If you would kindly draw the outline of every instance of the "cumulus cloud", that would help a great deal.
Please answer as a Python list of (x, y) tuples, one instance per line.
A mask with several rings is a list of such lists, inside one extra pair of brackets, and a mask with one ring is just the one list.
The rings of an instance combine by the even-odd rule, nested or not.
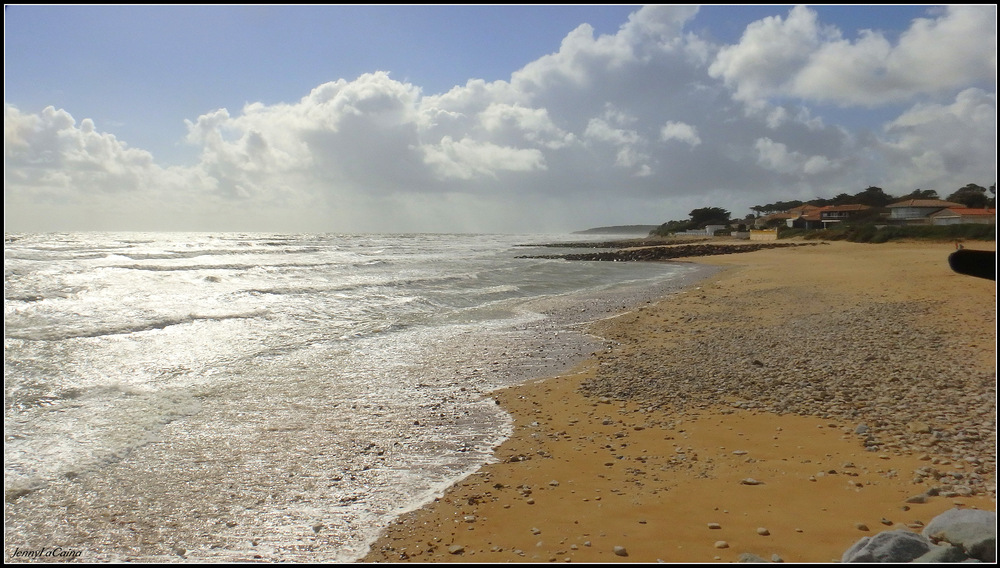
[[(934, 189), (944, 196), (966, 184), (955, 186), (957, 179), (988, 186), (995, 181), (995, 168), (991, 177), (983, 176), (984, 165), (995, 167), (997, 152), (997, 132), (996, 93), (987, 93), (980, 89), (973, 88), (962, 91), (951, 104), (921, 104), (915, 105), (885, 127), (885, 138), (880, 147), (880, 154), (886, 160), (892, 187)], [(985, 178), (982, 182), (973, 181)]]
[(8, 180), (17, 180), (31, 189), (53, 193), (68, 194), (82, 184), (88, 192), (134, 191), (140, 187), (144, 179), (158, 173), (150, 154), (142, 150), (129, 148), (110, 134), (97, 132), (93, 120), (84, 118), (79, 125), (68, 112), (48, 106), (38, 115), (25, 114), (7, 104), (5, 108), (5, 172), (10, 168)]
[[(252, 103), (240, 109), (210, 109), (188, 122), (186, 142), (198, 150), (196, 164), (162, 169), (148, 152), (128, 147), (87, 118), (78, 123), (67, 111), (48, 108), (35, 115), (5, 106), (5, 220), (18, 228), (43, 218), (69, 219), (83, 205), (101, 210), (101, 218), (153, 229), (344, 231), (361, 230), (566, 230), (606, 224), (651, 223), (683, 218), (696, 207), (721, 206), (737, 214), (754, 204), (859, 191), (872, 184), (900, 194), (937, 184), (942, 193), (970, 183), (989, 184), (995, 179), (996, 95), (976, 82), (995, 77), (995, 32), (980, 6), (950, 7), (935, 18), (918, 19), (894, 44), (873, 30), (850, 42), (805, 6), (750, 24), (737, 45), (717, 46), (684, 29), (697, 8), (649, 5), (636, 11), (615, 34), (598, 35), (585, 23), (567, 34), (557, 51), (529, 62), (506, 81), (471, 80), (444, 93), (426, 97), (417, 86), (380, 71), (321, 84), (296, 101), (274, 104)], [(860, 134), (819, 115), (815, 102), (865, 106), (898, 100), (909, 101), (883, 128)], [(978, 48), (967, 38), (978, 35)]]
[(765, 137), (757, 140), (755, 145), (758, 155), (758, 163), (770, 170), (784, 174), (798, 174), (809, 175), (823, 173), (830, 170), (833, 166), (831, 160), (824, 156), (817, 155), (807, 156), (797, 151), (789, 151), (785, 144), (779, 143)]
[(795, 6), (785, 18), (769, 17), (750, 25), (738, 44), (723, 48), (708, 72), (735, 89), (736, 98), (754, 103), (774, 96), (793, 96), (808, 100), (846, 105), (876, 105), (911, 100), (925, 94), (938, 95), (979, 82), (996, 82), (996, 7), (986, 5), (946, 6), (940, 17), (916, 19), (894, 46), (880, 31), (863, 30), (855, 42), (844, 38), (840, 30), (820, 24), (815, 11), (803, 6)]
[(688, 144), (693, 147), (701, 144), (701, 140), (697, 134), (697, 130), (694, 126), (681, 122), (668, 121), (661, 129), (660, 134), (660, 139), (664, 141), (673, 140), (677, 140)]

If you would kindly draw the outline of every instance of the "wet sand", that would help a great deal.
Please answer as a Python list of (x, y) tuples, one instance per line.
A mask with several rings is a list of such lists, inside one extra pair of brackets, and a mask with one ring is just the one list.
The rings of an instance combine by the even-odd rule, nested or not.
[[(569, 373), (497, 391), (491, 395), (515, 417), (514, 435), (495, 450), (497, 460), (450, 488), (434, 502), (397, 520), (375, 544), (363, 561), (470, 562), (734, 562), (747, 552), (773, 562), (833, 562), (859, 538), (902, 527), (917, 531), (935, 515), (954, 507), (995, 510), (995, 461), (996, 283), (953, 273), (946, 264), (953, 243), (891, 243), (875, 245), (838, 243), (691, 259), (727, 269), (679, 293), (590, 325), (589, 331), (604, 339), (605, 348)], [(779, 329), (791, 314), (806, 314), (812, 323), (853, 306), (918, 306), (906, 327), (943, 340), (910, 356), (958, 362), (962, 378), (939, 408), (934, 384), (904, 402), (880, 391), (880, 379), (893, 373), (871, 361), (871, 390), (880, 407), (816, 408), (816, 412), (774, 411), (774, 392), (731, 392), (710, 379), (714, 370), (690, 363), (685, 371), (704, 374), (703, 389), (668, 393), (670, 376), (632, 390), (622, 385), (645, 380), (643, 369), (671, 368), (672, 354), (701, 344), (710, 348), (742, 328)], [(770, 331), (773, 350), (794, 349), (800, 337)], [(865, 423), (878, 432), (876, 441), (857, 432)], [(995, 248), (995, 243), (967, 243), (967, 248)], [(980, 425), (993, 435), (981, 436), (969, 423)], [(622, 369), (635, 369), (636, 376), (622, 376)]]

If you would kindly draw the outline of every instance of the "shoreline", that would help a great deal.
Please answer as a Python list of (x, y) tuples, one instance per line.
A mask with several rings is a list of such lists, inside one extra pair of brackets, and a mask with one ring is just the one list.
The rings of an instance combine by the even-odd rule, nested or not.
[[(513, 386), (491, 393), (514, 418), (514, 434), (494, 451), (497, 460), (458, 482), (433, 502), (394, 521), (360, 561), (479, 562), (534, 561), (716, 562), (737, 560), (741, 552), (784, 561), (833, 562), (859, 538), (898, 528), (914, 530), (953, 506), (995, 510), (995, 396), (985, 403), (981, 383), (988, 378), (995, 393), (995, 283), (949, 272), (946, 260), (952, 243), (891, 243), (879, 245), (836, 243), (825, 246), (762, 251), (718, 257), (697, 257), (694, 262), (725, 268), (707, 279), (634, 310), (592, 323), (586, 331), (602, 338), (607, 348), (563, 375)], [(880, 308), (867, 315), (878, 334), (887, 315), (903, 318), (904, 312), (878, 310), (920, 305), (908, 326), (934, 335), (934, 360), (954, 360), (973, 377), (952, 388), (954, 397), (927, 409), (916, 402), (897, 419), (878, 423), (877, 413), (898, 406), (898, 393), (886, 392), (883, 406), (851, 408), (864, 394), (863, 390), (818, 416), (802, 415), (802, 408), (779, 410), (759, 392), (768, 390), (766, 380), (747, 393), (717, 377), (692, 376), (688, 390), (669, 392), (682, 370), (708, 372), (693, 361), (683, 368), (669, 367), (683, 350), (724, 355), (725, 349), (761, 340), (733, 337), (741, 329), (782, 329), (792, 312), (817, 326), (799, 332), (821, 331), (825, 310), (855, 304)], [(742, 378), (776, 363), (764, 359), (770, 349), (731, 372)], [(921, 377), (929, 397), (944, 392), (933, 377)], [(994, 433), (987, 441), (968, 413)], [(776, 337), (777, 345), (796, 346), (796, 337)], [(636, 390), (634, 377), (659, 377)], [(992, 445), (992, 456), (979, 455), (985, 445)], [(884, 362), (861, 360), (874, 369)], [(877, 373), (867, 388), (880, 386)]]

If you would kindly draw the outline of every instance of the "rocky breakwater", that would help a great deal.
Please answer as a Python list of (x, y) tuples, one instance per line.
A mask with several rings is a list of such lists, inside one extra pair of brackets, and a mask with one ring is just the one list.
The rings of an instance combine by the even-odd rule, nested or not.
[(718, 255), (743, 253), (766, 249), (805, 246), (814, 246), (823, 243), (753, 243), (749, 244), (700, 244), (657, 246), (650, 246), (592, 253), (572, 253), (568, 254), (520, 256), (516, 258), (536, 258), (615, 262), (632, 261), (652, 261), (669, 260), (688, 257), (700, 257)]

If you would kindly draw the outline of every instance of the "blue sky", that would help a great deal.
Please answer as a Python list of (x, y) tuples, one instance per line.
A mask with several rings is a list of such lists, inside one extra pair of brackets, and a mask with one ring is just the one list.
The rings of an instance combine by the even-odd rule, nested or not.
[(626, 223), (653, 223), (685, 218), (692, 208), (721, 205), (741, 217), (754, 204), (855, 193), (875, 184), (896, 195), (930, 187), (945, 195), (968, 183), (993, 184), (996, 176), (996, 6), (660, 6), (13, 6), (5, 9), (5, 229), (10, 230), (557, 231)]

